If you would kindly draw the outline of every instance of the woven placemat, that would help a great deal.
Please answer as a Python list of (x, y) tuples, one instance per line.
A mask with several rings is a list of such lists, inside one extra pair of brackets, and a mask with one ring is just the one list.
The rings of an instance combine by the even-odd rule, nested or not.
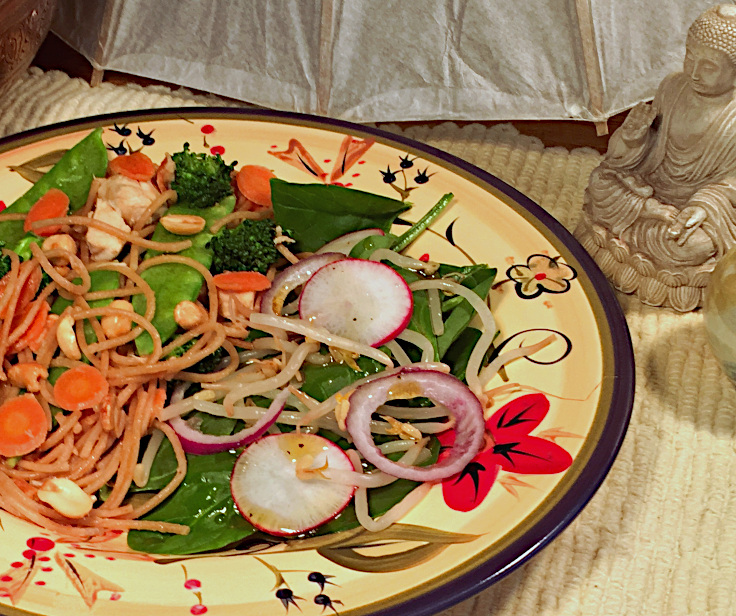
[[(646, 306), (634, 298), (620, 294), (635, 348), (637, 387), (632, 421), (620, 453), (604, 484), (575, 521), (535, 558), (492, 587), (446, 611), (440, 616), (650, 616), (728, 616), (736, 613), (736, 390), (729, 384), (708, 346), (701, 313), (680, 314)], [(445, 124), (433, 127), (411, 127), (405, 135), (458, 156), (494, 174), (532, 198), (572, 231), (578, 221), (587, 178), (601, 156), (591, 149), (545, 148), (538, 139), (521, 135), (510, 125), (485, 126)], [(175, 106), (232, 105), (222, 99), (159, 87), (118, 86), (106, 83), (95, 88), (61, 73), (31, 69), (0, 103), (0, 136), (51, 123), (106, 112)], [(387, 128), (402, 133), (397, 126)]]

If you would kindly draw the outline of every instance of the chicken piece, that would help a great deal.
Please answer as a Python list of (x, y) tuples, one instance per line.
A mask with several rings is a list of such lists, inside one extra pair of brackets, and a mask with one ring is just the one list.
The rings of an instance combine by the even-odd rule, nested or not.
[(231, 321), (236, 321), (240, 318), (248, 318), (255, 307), (255, 292), (250, 291), (246, 292), (226, 292), (218, 289), (219, 311), (220, 315), (224, 318)]
[(114, 175), (102, 181), (97, 193), (97, 204), (104, 202), (111, 206), (121, 214), (127, 224), (132, 226), (151, 204), (160, 194), (151, 182), (143, 182), (134, 180), (123, 175)]
[[(125, 242), (121, 239), (114, 236), (104, 231), (90, 227), (87, 232), (86, 236), (86, 240), (90, 250), (92, 260), (97, 261), (110, 261), (115, 259), (121, 251)], [(93, 214), (92, 219), (108, 224), (124, 231), (129, 232), (130, 228), (126, 223), (122, 215), (105, 200), (98, 200)]]

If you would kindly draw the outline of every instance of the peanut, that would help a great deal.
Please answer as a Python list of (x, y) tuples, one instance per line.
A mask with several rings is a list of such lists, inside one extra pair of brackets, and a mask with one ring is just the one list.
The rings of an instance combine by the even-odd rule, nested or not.
[(192, 235), (201, 232), (204, 228), (206, 223), (205, 219), (200, 216), (194, 215), (178, 215), (177, 214), (164, 216), (159, 221), (165, 229), (170, 232), (179, 235)]
[[(131, 331), (132, 327), (132, 319), (117, 315), (106, 315), (101, 320), (101, 327), (107, 338), (113, 338), (121, 336)], [(131, 303), (125, 300), (115, 300), (110, 303), (109, 307), (114, 309), (127, 311), (133, 313), (133, 307)]]
[(95, 498), (85, 492), (75, 483), (69, 479), (65, 478), (53, 478), (46, 481), (39, 489), (37, 493), (38, 498), (49, 505), (59, 513), (67, 517), (76, 519), (84, 517), (91, 511)]

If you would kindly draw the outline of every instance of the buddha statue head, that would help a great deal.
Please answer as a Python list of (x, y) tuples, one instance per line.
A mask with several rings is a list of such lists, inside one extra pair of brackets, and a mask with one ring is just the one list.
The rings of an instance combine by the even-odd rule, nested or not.
[(704, 96), (719, 96), (733, 90), (736, 83), (736, 5), (719, 5), (709, 9), (699, 16), (689, 28), (686, 45), (686, 54), (684, 64), (684, 72), (690, 79), (692, 90)]

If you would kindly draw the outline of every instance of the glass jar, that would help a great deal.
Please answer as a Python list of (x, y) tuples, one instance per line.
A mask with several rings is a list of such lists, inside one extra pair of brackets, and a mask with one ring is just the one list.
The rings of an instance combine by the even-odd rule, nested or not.
[(736, 384), (736, 248), (731, 248), (718, 263), (712, 273), (704, 296), (704, 312), (705, 324), (710, 344), (713, 351), (729, 378)]

